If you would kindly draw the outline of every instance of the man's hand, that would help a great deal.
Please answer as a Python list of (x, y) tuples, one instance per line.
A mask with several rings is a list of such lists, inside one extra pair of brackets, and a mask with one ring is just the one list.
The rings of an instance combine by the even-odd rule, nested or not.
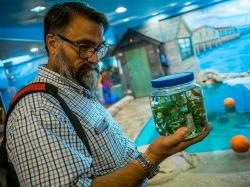
[[(185, 137), (188, 132), (188, 128), (182, 128), (178, 129), (176, 133), (172, 135), (168, 136), (162, 136), (151, 143), (149, 147), (144, 154), (153, 164), (158, 164), (166, 158), (174, 154), (183, 150), (189, 146), (198, 142), (205, 138), (209, 132), (211, 127), (207, 123), (205, 131), (199, 136), (191, 140), (187, 141), (186, 142)], [(110, 173), (109, 174), (98, 177), (95, 178), (92, 184), (93, 187), (106, 186), (112, 187), (113, 186), (117, 187), (130, 186), (140, 186), (142, 182), (148, 174), (148, 170), (147, 172), (144, 167), (135, 160), (129, 163), (129, 164)]]
[(161, 136), (153, 142), (150, 144), (148, 148), (144, 154), (153, 164), (158, 164), (164, 160), (166, 158), (178, 152), (182, 151), (191, 145), (192, 145), (202, 140), (209, 134), (211, 127), (209, 124), (207, 124), (202, 134), (195, 138), (188, 141), (185, 140), (185, 136), (186, 136), (188, 132), (188, 128), (187, 127), (183, 127), (179, 129), (173, 134), (169, 136)]

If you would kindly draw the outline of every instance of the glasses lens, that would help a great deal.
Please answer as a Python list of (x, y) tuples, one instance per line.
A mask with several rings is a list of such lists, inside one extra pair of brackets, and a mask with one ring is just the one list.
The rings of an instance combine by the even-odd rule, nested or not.
[(107, 54), (109, 47), (107, 44), (102, 44), (98, 49), (97, 51), (97, 55), (100, 60), (102, 58)]
[(83, 58), (90, 58), (96, 51), (96, 54), (99, 60), (100, 59), (102, 58), (107, 54), (109, 47), (107, 44), (102, 44), (102, 45), (98, 47), (98, 49), (93, 48), (95, 47), (85, 46), (80, 46), (80, 57)]
[(94, 54), (95, 50), (93, 47), (87, 46), (80, 46), (80, 57), (83, 58), (88, 58), (92, 56)]

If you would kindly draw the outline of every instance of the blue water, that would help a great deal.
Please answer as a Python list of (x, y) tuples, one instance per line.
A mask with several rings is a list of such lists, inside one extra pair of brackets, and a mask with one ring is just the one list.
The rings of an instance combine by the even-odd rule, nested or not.
[(222, 45), (206, 52), (205, 52), (198, 56), (198, 60), (200, 61), (200, 66), (201, 70), (213, 69), (219, 72), (220, 73), (241, 72), (246, 72), (250, 70), (250, 35), (244, 35), (239, 38), (235, 40), (225, 43)]
[(249, 104), (250, 98), (250, 91), (248, 88), (247, 83), (246, 85), (242, 84), (228, 85), (230, 84), (219, 84), (204, 86), (202, 87), (204, 98), (207, 113), (214, 112), (222, 112), (222, 114), (225, 110), (223, 103), (225, 98), (230, 97), (234, 99), (236, 103), (236, 110), (241, 113), (244, 112), (250, 112), (250, 102)]
[[(201, 142), (196, 144), (192, 146), (187, 149), (188, 152), (204, 152), (209, 151), (230, 149), (230, 141), (233, 136), (239, 134), (247, 136), (250, 140), (250, 104), (246, 101), (250, 101), (250, 91), (243, 85), (239, 85), (231, 86), (227, 84), (220, 84), (208, 87), (203, 87), (204, 98), (208, 119), (211, 124), (213, 128), (211, 132), (208, 137)], [(135, 142), (139, 146), (143, 145), (148, 144), (158, 137), (160, 136), (155, 129), (154, 124), (153, 118), (151, 118), (146, 125), (139, 135)], [(226, 97), (231, 97), (235, 99), (236, 103), (236, 112), (230, 113), (226, 112), (224, 107), (223, 102)]]
[[(186, 149), (186, 151), (191, 153), (202, 152), (230, 149), (230, 141), (233, 136), (240, 134), (245, 136), (250, 139), (250, 113), (218, 113), (209, 113), (209, 120), (212, 125), (212, 129), (209, 135), (202, 141)], [(151, 118), (147, 124), (140, 134), (136, 141), (137, 146), (149, 144), (154, 140), (160, 136), (155, 129), (154, 124), (153, 118)]]

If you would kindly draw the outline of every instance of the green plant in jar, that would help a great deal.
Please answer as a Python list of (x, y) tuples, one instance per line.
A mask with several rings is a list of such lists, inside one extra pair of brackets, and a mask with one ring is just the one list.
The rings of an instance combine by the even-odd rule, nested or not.
[(152, 94), (150, 99), (151, 107), (155, 122), (156, 128), (160, 135), (168, 135), (173, 133), (179, 128), (183, 126), (188, 126), (189, 130), (189, 134), (187, 135), (186, 139), (190, 139), (195, 137), (199, 135), (203, 130), (205, 126), (207, 120), (204, 105), (203, 99), (202, 92), (199, 86), (193, 82), (194, 78), (193, 73), (186, 72), (163, 77), (158, 79), (156, 79), (151, 82), (153, 87), (156, 88)]

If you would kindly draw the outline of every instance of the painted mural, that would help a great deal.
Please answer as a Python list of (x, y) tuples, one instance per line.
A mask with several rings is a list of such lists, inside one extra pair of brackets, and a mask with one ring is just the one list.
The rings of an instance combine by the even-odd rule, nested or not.
[(209, 70), (213, 70), (219, 73), (239, 73), (248, 72), (250, 67), (248, 63), (250, 59), (249, 49), (250, 39), (250, 15), (249, 11), (250, 5), (250, 1), (244, 0), (240, 0), (238, 1), (230, 1), (205, 9), (189, 13), (182, 16), (186, 23), (192, 31), (192, 40), (193, 48), (200, 64), (200, 68), (202, 71)]
[(164, 43), (165, 50), (170, 66), (170, 73), (182, 71), (193, 71), (197, 76), (200, 72), (211, 71), (222, 74), (235, 73), (245, 73), (249, 72), (249, 67), (248, 63), (250, 59), (249, 49), (250, 39), (250, 15), (249, 11), (250, 5), (250, 1), (246, 0), (239, 0), (237, 1), (229, 1), (212, 6), (187, 13), (176, 17), (168, 18), (164, 18), (160, 16), (151, 19), (143, 25), (136, 28), (139, 32), (143, 33)]

